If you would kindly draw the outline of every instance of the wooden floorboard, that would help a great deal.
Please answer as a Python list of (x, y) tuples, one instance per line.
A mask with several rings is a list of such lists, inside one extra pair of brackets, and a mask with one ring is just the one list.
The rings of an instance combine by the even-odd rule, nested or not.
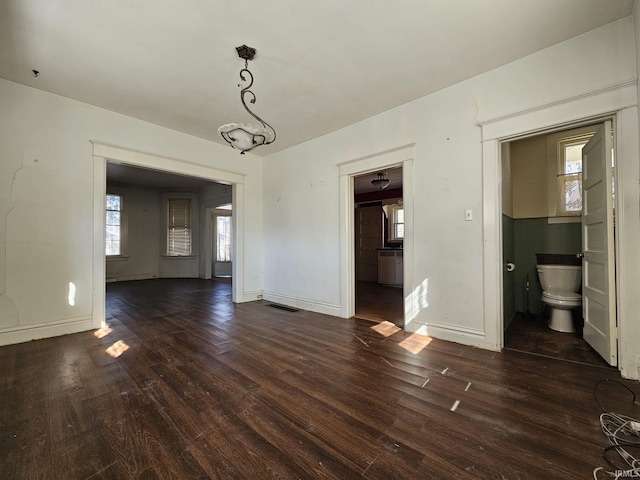
[[(505, 333), (505, 348), (534, 354), (592, 365), (605, 367), (609, 366), (582, 337), (582, 329), (578, 327), (574, 333), (564, 333), (551, 330), (548, 326), (548, 319), (540, 315), (530, 314), (526, 315), (516, 311)], [(575, 324), (580, 325), (577, 318)]]
[[(622, 380), (616, 370), (506, 350), (499, 353), (405, 333), (391, 322), (336, 318), (304, 311), (289, 312), (271, 308), (263, 301), (233, 305), (230, 283), (200, 280), (151, 280), (107, 285), (108, 329), (0, 347), (0, 477), (4, 479), (245, 479), (392, 479), (591, 479), (594, 467), (606, 466), (601, 453), (607, 442), (598, 424), (600, 411), (594, 396), (595, 383), (606, 378), (616, 379), (638, 392), (638, 383)], [(599, 388), (599, 399), (612, 410), (638, 416), (626, 393), (612, 383)]]

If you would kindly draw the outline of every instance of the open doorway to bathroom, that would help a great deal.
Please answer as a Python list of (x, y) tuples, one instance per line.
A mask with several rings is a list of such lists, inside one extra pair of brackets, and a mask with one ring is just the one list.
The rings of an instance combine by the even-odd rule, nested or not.
[[(502, 219), (504, 272), (503, 281), (504, 348), (591, 365), (602, 366), (608, 365), (583, 338), (583, 318), (579, 299), (576, 308), (571, 310), (574, 332), (558, 332), (549, 327), (550, 306), (542, 300), (543, 291), (536, 266), (542, 258), (562, 259), (561, 263), (579, 257), (584, 250), (582, 240), (582, 148), (591, 138), (599, 124), (595, 124), (523, 138), (502, 144)], [(581, 289), (577, 288), (576, 296), (580, 299)]]

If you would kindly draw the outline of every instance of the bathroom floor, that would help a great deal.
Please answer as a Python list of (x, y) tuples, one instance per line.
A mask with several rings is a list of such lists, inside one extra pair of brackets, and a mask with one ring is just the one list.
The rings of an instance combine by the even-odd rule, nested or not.
[(583, 340), (581, 331), (573, 333), (562, 333), (551, 330), (547, 324), (547, 320), (538, 315), (531, 315), (527, 319), (520, 311), (516, 313), (505, 334), (505, 349), (520, 351), (594, 366), (611, 367)]

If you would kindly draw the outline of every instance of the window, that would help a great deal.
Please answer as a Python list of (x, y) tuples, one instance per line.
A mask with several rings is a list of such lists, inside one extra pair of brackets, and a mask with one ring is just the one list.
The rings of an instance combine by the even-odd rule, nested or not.
[(389, 206), (389, 212), (388, 217), (390, 220), (390, 225), (388, 239), (390, 241), (398, 241), (404, 239), (404, 210), (402, 206), (395, 204)]
[(398, 208), (394, 210), (394, 220), (393, 224), (394, 230), (394, 238), (399, 239), (404, 239), (404, 208)]
[(118, 256), (122, 254), (122, 239), (123, 233), (122, 229), (123, 223), (123, 199), (122, 195), (114, 194), (106, 194), (106, 210), (105, 214), (106, 220), (105, 245), (105, 251), (107, 256)]
[(559, 165), (557, 178), (558, 180), (558, 197), (556, 213), (559, 216), (577, 216), (581, 215), (582, 209), (582, 149), (586, 144), (592, 135), (585, 135), (578, 137), (561, 139), (558, 143), (559, 149)]
[(231, 262), (231, 229), (232, 227), (231, 222), (232, 216), (216, 216), (216, 262)]
[(191, 205), (191, 199), (187, 198), (169, 198), (167, 201), (167, 255), (172, 256), (186, 256), (191, 255), (192, 251)]

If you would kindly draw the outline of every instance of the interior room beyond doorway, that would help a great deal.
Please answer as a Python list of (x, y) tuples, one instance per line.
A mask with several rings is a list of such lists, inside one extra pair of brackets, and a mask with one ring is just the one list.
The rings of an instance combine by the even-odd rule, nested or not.
[[(502, 167), (503, 187), (502, 222), (504, 266), (511, 264), (513, 269), (504, 268), (503, 280), (504, 347), (593, 365), (608, 365), (582, 338), (582, 308), (576, 308), (572, 313), (575, 332), (560, 332), (550, 329), (547, 324), (551, 309), (542, 300), (542, 286), (539, 279), (537, 254), (557, 254), (574, 258), (582, 255), (582, 149), (596, 130), (597, 124), (556, 132), (548, 133), (503, 144)], [(581, 288), (576, 293), (581, 296)]]
[(403, 269), (404, 215), (402, 181), (402, 167), (396, 167), (354, 177), (354, 189), (355, 223), (354, 227), (356, 284), (355, 289), (355, 315), (360, 318), (375, 321), (389, 321), (400, 327), (404, 326)]

